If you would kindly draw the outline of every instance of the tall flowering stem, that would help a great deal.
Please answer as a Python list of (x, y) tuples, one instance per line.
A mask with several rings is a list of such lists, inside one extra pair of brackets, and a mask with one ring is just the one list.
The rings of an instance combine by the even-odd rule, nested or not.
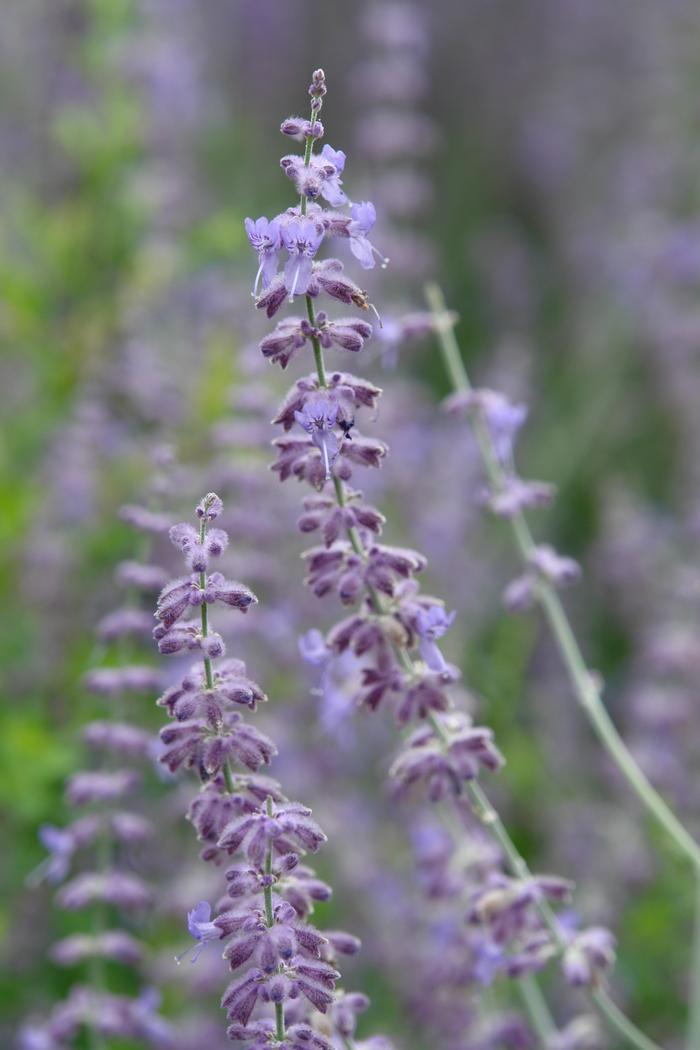
[[(240, 710), (253, 711), (266, 697), (239, 659), (225, 659), (224, 641), (201, 610), (216, 603), (246, 613), (258, 600), (246, 586), (209, 569), (228, 546), (228, 534), (212, 524), (223, 511), (222, 500), (211, 492), (197, 504), (198, 529), (187, 522), (173, 526), (169, 537), (184, 555), (189, 573), (165, 586), (158, 600), (154, 636), (163, 655), (199, 651), (201, 658), (176, 685), (168, 689), (158, 701), (173, 720), (161, 732), (163, 762), (173, 774), (184, 767), (196, 771), (202, 786), (187, 814), (202, 844), (202, 860), (226, 866), (226, 891), (215, 906), (200, 900), (188, 914), (187, 927), (194, 940), (193, 962), (209, 942), (221, 942), (224, 957), (235, 976), (221, 999), (230, 1023), (226, 1034), (248, 1050), (334, 1050), (336, 1038), (352, 1049), (357, 1015), (369, 1005), (365, 996), (338, 990), (337, 956), (358, 951), (358, 939), (338, 930), (322, 934), (308, 922), (316, 901), (327, 900), (332, 892), (302, 860), (303, 854), (316, 852), (327, 838), (306, 807), (285, 797), (278, 782), (258, 772), (276, 755), (275, 743), (244, 720)], [(199, 607), (199, 620), (187, 616)], [(371, 1050), (372, 1040), (356, 1048)]]
[[(573, 933), (560, 923), (552, 905), (567, 899), (571, 885), (557, 876), (533, 876), (477, 779), (480, 771), (498, 771), (503, 761), (489, 729), (476, 726), (455, 706), (448, 689), (460, 672), (445, 661), (437, 643), (454, 620), (438, 599), (421, 594), (415, 578), (427, 565), (420, 553), (379, 543), (384, 517), (348, 484), (355, 466), (379, 467), (387, 448), (357, 432), (356, 415), (375, 406), (382, 391), (366, 380), (344, 371), (325, 372), (324, 350), (333, 347), (358, 353), (372, 333), (371, 325), (351, 318), (333, 321), (313, 304), (322, 294), (366, 311), (370, 307), (366, 293), (347, 277), (339, 259), (315, 260), (323, 239), (345, 240), (363, 266), (373, 265), (373, 253), (365, 248), (368, 229), (361, 216), (374, 213), (373, 207), (353, 205), (349, 216), (338, 209), (348, 202), (340, 183), (346, 156), (328, 145), (315, 157), (312, 145), (324, 133), (319, 117), (326, 90), (324, 72), (317, 70), (309, 90), (312, 100), (311, 119), (291, 117), (282, 124), (282, 132), (305, 141), (304, 156), (285, 156), (280, 164), (300, 194), (300, 204), (272, 219), (245, 220), (252, 248), (267, 252), (262, 291), (255, 304), (272, 318), (286, 299), (306, 298), (306, 319), (286, 318), (260, 344), (262, 355), (284, 368), (308, 341), (313, 351), (315, 373), (296, 380), (273, 422), (285, 432), (274, 442), (278, 455), (273, 467), (283, 481), (292, 476), (312, 486), (299, 526), (303, 533), (320, 532), (322, 544), (307, 551), (308, 584), (318, 597), (334, 593), (354, 611), (331, 630), (324, 643), (314, 639), (314, 663), (324, 645), (328, 662), (345, 655), (356, 660), (358, 702), (373, 709), (392, 704), (400, 726), (416, 725), (394, 763), (391, 774), (400, 792), (422, 784), (433, 801), (451, 801), (463, 821), (469, 809), (499, 844), (509, 873), (494, 869), (472, 893), (468, 919), (481, 930), (472, 965), (480, 972), (518, 977), (538, 971), (553, 957), (560, 957), (566, 980), (584, 990), (617, 1032), (641, 1050), (654, 1050), (655, 1046), (610, 1000), (602, 984), (614, 958), (614, 937), (599, 927)], [(543, 1045), (554, 1026), (540, 997), (525, 996)], [(272, 230), (268, 242), (276, 247), (262, 249), (252, 230)], [(284, 248), (289, 254), (282, 274), (277, 273), (279, 253)], [(323, 210), (316, 201), (323, 197), (335, 210)], [(297, 425), (306, 436), (289, 433)]]
[[(113, 666), (95, 666), (87, 673), (84, 684), (89, 692), (104, 699), (108, 708), (105, 716), (86, 725), (83, 738), (96, 759), (91, 768), (73, 773), (66, 786), (66, 799), (78, 813), (66, 827), (43, 826), (39, 836), (50, 854), (28, 880), (34, 884), (43, 881), (59, 886), (56, 903), (65, 910), (91, 912), (86, 928), (54, 943), (49, 953), (55, 964), (73, 970), (85, 966), (88, 981), (75, 981), (67, 997), (40, 1021), (27, 1023), (19, 1034), (20, 1050), (66, 1050), (87, 1040), (91, 1050), (106, 1050), (113, 1039), (128, 1039), (162, 1050), (175, 1050), (176, 1033), (157, 1011), (160, 999), (157, 989), (145, 987), (137, 997), (110, 991), (106, 963), (117, 964), (139, 972), (146, 956), (145, 947), (133, 933), (132, 918), (150, 908), (154, 890), (133, 868), (133, 849), (150, 845), (156, 830), (132, 803), (143, 776), (138, 765), (151, 766), (154, 741), (150, 733), (120, 716), (129, 695), (139, 698), (158, 689), (162, 678), (157, 668), (133, 660)], [(145, 560), (121, 562), (116, 573), (118, 583), (127, 590), (127, 601), (97, 623), (97, 651), (103, 655), (111, 648), (132, 650), (134, 641), (149, 639), (152, 619), (139, 598), (161, 587), (164, 573)], [(131, 505), (122, 508), (121, 518), (144, 535), (144, 548), (150, 547), (150, 538), (168, 529), (168, 519), (144, 507)]]
[(426, 292), (429, 304), (435, 316), (440, 345), (455, 395), (450, 404), (451, 410), (467, 410), (492, 491), (491, 506), (508, 520), (518, 552), (527, 574), (506, 592), (506, 599), (515, 609), (535, 600), (539, 601), (578, 700), (601, 742), (641, 802), (664, 829), (684, 855), (700, 870), (700, 847), (646, 777), (617, 731), (603, 703), (600, 686), (595, 676), (588, 668), (556, 588), (579, 575), (569, 559), (559, 559), (550, 548), (537, 547), (524, 514), (525, 509), (548, 500), (547, 486), (521, 481), (511, 474), (494, 441), (494, 434), (503, 426), (504, 414), (519, 406), (508, 406), (504, 399), (490, 391), (477, 391), (471, 386), (441, 292), (434, 284)]
[[(604, 705), (600, 685), (588, 668), (563, 605), (555, 589), (557, 582), (568, 582), (565, 577), (578, 575), (568, 571), (565, 564), (571, 560), (559, 558), (550, 548), (537, 547), (524, 514), (526, 508), (542, 501), (538, 483), (522, 482), (508, 469), (494, 442), (494, 433), (499, 431), (499, 417), (514, 409), (492, 392), (478, 392), (471, 386), (441, 290), (431, 284), (425, 292), (434, 317), (444, 361), (455, 392), (450, 407), (467, 411), (492, 491), (492, 508), (509, 520), (516, 547), (526, 568), (526, 575), (509, 587), (505, 596), (514, 609), (539, 601), (577, 698), (599, 739), (639, 799), (694, 867), (696, 887), (700, 887), (700, 846), (653, 786), (621, 738)], [(688, 1047), (700, 1047), (700, 889), (696, 889), (696, 916), (689, 999)], [(543, 561), (542, 551), (549, 552)]]

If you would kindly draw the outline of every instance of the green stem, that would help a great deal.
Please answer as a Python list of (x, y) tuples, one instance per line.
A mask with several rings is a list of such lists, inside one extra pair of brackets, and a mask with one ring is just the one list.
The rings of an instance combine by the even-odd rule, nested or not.
[[(501, 845), (511, 871), (518, 879), (532, 878), (528, 865), (517, 849), (500, 817), (477, 782), (469, 781), (465, 786), (476, 816)], [(612, 1028), (640, 1050), (661, 1050), (661, 1048), (640, 1031), (609, 998), (604, 991), (589, 991), (589, 998), (605, 1017)], [(545, 899), (538, 899), (535, 904), (558, 952), (562, 953), (567, 946), (556, 915)], [(410, 654), (401, 648), (396, 648), (397, 657), (408, 674), (415, 674), (415, 668)], [(319, 344), (317, 355), (314, 347), (319, 385), (326, 386), (322, 349)], [(378, 615), (386, 611), (382, 598), (373, 588), (366, 588)], [(347, 534), (352, 546), (360, 556), (365, 556), (357, 530), (349, 528)], [(337, 502), (341, 508), (346, 504), (343, 482), (334, 476), (334, 485)], [(444, 728), (432, 712), (429, 719), (436, 733), (444, 742), (448, 742)], [(530, 1013), (533, 1025), (537, 1031), (544, 1015)], [(528, 1011), (532, 1004), (526, 1000)], [(547, 1009), (548, 1020), (552, 1019)], [(309, 308), (312, 316), (313, 304)]]
[[(316, 336), (311, 336), (311, 340), (319, 384), (320, 387), (325, 389), (328, 386), (325, 371), (322, 348), (318, 339)], [(308, 320), (313, 329), (316, 327), (316, 321), (313, 303), (311, 296), (306, 295), (306, 304)]]
[[(201, 633), (203, 638), (208, 637), (208, 609), (206, 601), (202, 601), (200, 608), (201, 618)], [(206, 684), (208, 689), (213, 689), (213, 677), (211, 660), (206, 654), (203, 658)], [(206, 515), (202, 520), (200, 526), (200, 544), (203, 545), (206, 537)], [(199, 575), (199, 586), (202, 593), (206, 588), (206, 574), (202, 571)]]
[[(304, 167), (309, 167), (313, 150), (314, 139), (313, 136), (307, 136), (305, 141), (304, 160)], [(300, 196), (300, 211), (301, 215), (306, 215), (307, 209), (307, 199), (303, 192)], [(310, 117), (313, 126), (314, 121), (314, 111), (312, 107)], [(316, 118), (318, 120), (318, 114)]]
[[(265, 919), (268, 928), (272, 928), (274, 924), (274, 917), (272, 901), (272, 858), (273, 853), (272, 842), (270, 842), (267, 848), (265, 862), (265, 873), (267, 877), (266, 884), (263, 891), (264, 895)], [(281, 1042), (285, 1036), (283, 1003), (275, 1003), (276, 1037)], [(272, 799), (269, 795), (266, 802), (266, 810), (268, 817), (272, 817)]]
[(639, 1030), (613, 1001), (604, 989), (590, 991), (591, 998), (610, 1025), (614, 1029), (631, 1044), (636, 1046), (641, 1050), (660, 1050), (659, 1044), (656, 1043)]
[[(643, 773), (615, 727), (604, 705), (599, 687), (587, 666), (559, 596), (548, 580), (541, 579), (538, 584), (538, 594), (544, 614), (577, 698), (599, 739), (639, 799), (679, 848), (700, 872), (700, 847)], [(438, 337), (444, 361), (455, 391), (468, 391), (472, 389), (459, 349), (452, 324), (447, 322), (444, 298), (439, 288), (431, 284), (426, 290), (427, 300), (437, 322)], [(501, 491), (507, 479), (495, 453), (487, 427), (481, 418), (472, 415), (471, 425), (483, 459), (488, 479), (496, 491)], [(509, 520), (516, 546), (524, 563), (529, 566), (536, 546), (524, 515), (519, 511)]]
[(557, 1029), (550, 1012), (545, 998), (538, 984), (531, 974), (527, 974), (516, 981), (516, 985), (532, 1023), (533, 1028), (541, 1047), (545, 1050), (550, 1044), (552, 1037), (557, 1034)]
[[(272, 843), (270, 842), (267, 849), (265, 863), (265, 873), (268, 878), (264, 890), (264, 898), (266, 921), (268, 928), (272, 928), (274, 924), (274, 919), (272, 903), (272, 884), (271, 880), (272, 870)], [(267, 816), (272, 818), (272, 800), (269, 795), (266, 802), (266, 808)]]
[[(520, 879), (531, 879), (532, 874), (526, 862), (519, 852), (497, 812), (481, 787), (476, 781), (467, 782), (467, 792), (472, 802), (474, 812), (483, 825), (487, 827), (500, 844), (513, 874)], [(639, 1050), (661, 1050), (660, 1046), (648, 1037), (623, 1013), (611, 999), (604, 989), (588, 989), (588, 996), (615, 1031)], [(545, 899), (539, 898), (533, 902), (552, 937), (552, 941), (560, 954), (566, 949), (566, 942), (562, 934), (556, 914)]]
[(700, 1050), (700, 874), (696, 877), (695, 892), (695, 914), (693, 944), (689, 986), (689, 1013), (687, 1037), (687, 1050)]

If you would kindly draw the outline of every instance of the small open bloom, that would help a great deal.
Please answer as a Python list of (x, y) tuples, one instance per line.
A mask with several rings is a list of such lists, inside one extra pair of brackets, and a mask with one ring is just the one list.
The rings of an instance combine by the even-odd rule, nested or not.
[(308, 218), (302, 217), (291, 221), (283, 228), (281, 236), (283, 245), (289, 254), (289, 259), (285, 266), (284, 274), (285, 286), (291, 302), (296, 295), (306, 295), (312, 275), (312, 261), (322, 241), (324, 233), (323, 227)]
[(604, 927), (591, 927), (577, 934), (564, 954), (562, 965), (564, 975), (569, 984), (576, 986), (595, 985), (613, 965), (615, 960), (615, 936)]
[(442, 637), (452, 625), (456, 616), (456, 611), (447, 614), (442, 606), (435, 605), (427, 609), (419, 609), (416, 618), (416, 627), (420, 637), (419, 650), (422, 658), (431, 670), (440, 672), (446, 669), (447, 665), (436, 643), (436, 639)]
[(322, 182), (321, 189), (321, 196), (333, 207), (339, 207), (347, 202), (347, 198), (341, 187), (342, 181), (341, 176), (345, 167), (346, 155), (342, 150), (335, 150), (327, 143), (323, 148), (317, 163)]
[(200, 901), (193, 910), (188, 913), (187, 919), (188, 931), (197, 943), (195, 946), (191, 946), (178, 956), (175, 960), (179, 963), (191, 950), (192, 954), (191, 963), (195, 963), (200, 956), (207, 942), (220, 939), (223, 933), (211, 920), (212, 909), (208, 901)]
[(39, 830), (39, 838), (43, 846), (49, 851), (49, 855), (31, 874), (28, 879), (30, 885), (35, 886), (45, 880), (53, 884), (61, 883), (66, 877), (70, 868), (70, 864), (76, 845), (73, 837), (69, 832), (52, 825), (42, 825)]
[(364, 269), (372, 269), (375, 264), (375, 254), (380, 261), (382, 268), (386, 268), (389, 260), (381, 255), (368, 239), (367, 235), (376, 222), (376, 210), (372, 202), (361, 202), (352, 205), (351, 212), (352, 218), (348, 226), (348, 232), (350, 239), (350, 249)]
[(320, 450), (324, 465), (326, 481), (331, 478), (331, 471), (340, 449), (339, 441), (333, 430), (337, 420), (338, 404), (326, 398), (321, 398), (316, 401), (308, 401), (302, 411), (295, 412), (295, 419), (299, 424), (310, 436), (314, 444)]
[(269, 220), (264, 217), (254, 220), (246, 218), (244, 223), (246, 234), (251, 245), (258, 254), (259, 266), (254, 283), (253, 296), (257, 295), (258, 288), (261, 281), (263, 288), (267, 288), (277, 271), (278, 261), (278, 253), (281, 246), (280, 227), (276, 220)]

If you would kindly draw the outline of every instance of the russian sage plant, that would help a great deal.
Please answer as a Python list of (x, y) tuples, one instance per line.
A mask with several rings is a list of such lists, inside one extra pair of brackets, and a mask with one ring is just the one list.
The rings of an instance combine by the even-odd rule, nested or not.
[[(48, 882), (60, 886), (56, 899), (60, 908), (86, 913), (85, 929), (53, 944), (49, 955), (57, 965), (73, 969), (82, 967), (86, 978), (73, 984), (65, 1000), (54, 1007), (48, 1017), (26, 1023), (19, 1036), (20, 1050), (62, 1050), (67, 1047), (83, 1045), (84, 1033), (92, 1050), (105, 1050), (110, 1039), (123, 1038), (166, 1050), (175, 1046), (174, 1031), (158, 1013), (159, 991), (146, 985), (137, 997), (115, 992), (110, 967), (113, 963), (139, 971), (146, 955), (136, 931), (154, 896), (151, 886), (134, 870), (134, 849), (153, 840), (154, 828), (146, 817), (132, 809), (129, 800), (143, 779), (139, 765), (152, 766), (154, 740), (150, 733), (127, 720), (126, 696), (138, 698), (159, 690), (161, 673), (151, 665), (124, 661), (118, 664), (97, 666), (85, 676), (85, 688), (106, 701), (105, 717), (87, 724), (83, 739), (96, 760), (92, 767), (72, 774), (66, 785), (66, 801), (79, 813), (64, 827), (42, 826), (39, 836), (49, 855), (29, 878), (30, 883)], [(128, 561), (117, 566), (117, 579), (130, 596), (124, 605), (103, 618), (97, 626), (98, 653), (151, 635), (152, 619), (137, 595), (159, 590), (163, 583), (163, 570), (146, 562)], [(146, 536), (166, 532), (169, 521), (159, 514), (134, 505), (122, 508), (122, 518)]]
[[(378, 541), (385, 518), (348, 484), (356, 466), (378, 468), (387, 450), (381, 442), (360, 435), (357, 422), (362, 410), (375, 408), (382, 391), (365, 379), (343, 371), (327, 372), (323, 352), (331, 348), (358, 353), (373, 332), (365, 318), (332, 318), (316, 304), (327, 297), (366, 312), (370, 307), (367, 294), (345, 272), (341, 260), (316, 258), (324, 242), (345, 243), (364, 269), (381, 257), (368, 239), (376, 213), (369, 201), (351, 205), (341, 184), (346, 154), (327, 145), (316, 155), (313, 146), (325, 134), (320, 118), (326, 86), (323, 70), (315, 71), (310, 88), (310, 118), (290, 117), (282, 123), (281, 131), (304, 142), (304, 154), (283, 156), (281, 166), (299, 194), (299, 203), (273, 218), (246, 219), (246, 232), (259, 261), (255, 284), (256, 306), (273, 318), (285, 302), (303, 300), (306, 315), (285, 317), (260, 344), (262, 355), (284, 367), (308, 345), (312, 349), (315, 371), (294, 383), (273, 422), (284, 431), (274, 442), (278, 455), (273, 467), (283, 481), (293, 476), (311, 486), (299, 524), (302, 532), (320, 534), (321, 544), (306, 552), (307, 584), (317, 596), (335, 595), (354, 610), (322, 639), (316, 634), (305, 640), (313, 658), (351, 653), (357, 661), (356, 701), (365, 707), (393, 706), (399, 726), (415, 725), (392, 766), (392, 779), (405, 789), (422, 783), (432, 800), (451, 804), (464, 835), (464, 822), (474, 815), (498, 842), (506, 867), (473, 892), (470, 919), (482, 927), (493, 971), (520, 977), (541, 969), (551, 957), (560, 957), (565, 978), (584, 990), (619, 1034), (647, 1050), (655, 1046), (614, 1004), (605, 990), (605, 976), (614, 959), (614, 937), (603, 928), (572, 930), (558, 918), (553, 905), (567, 898), (570, 885), (563, 879), (532, 874), (480, 784), (480, 773), (498, 771), (503, 760), (488, 728), (477, 726), (454, 703), (449, 690), (458, 677), (457, 669), (445, 661), (438, 644), (453, 620), (439, 600), (421, 593), (416, 578), (427, 562), (417, 551), (389, 546)], [(523, 986), (531, 1020), (543, 1045), (550, 1045), (557, 1029), (537, 987), (530, 980)], [(506, 448), (518, 421), (508, 420), (501, 436)]]
[[(339, 1045), (363, 1050), (391, 1050), (385, 1039), (354, 1040), (357, 1015), (369, 1005), (365, 995), (337, 990), (337, 956), (358, 951), (358, 939), (342, 931), (321, 933), (308, 922), (316, 901), (328, 900), (331, 891), (301, 859), (305, 853), (315, 853), (327, 838), (306, 807), (285, 797), (278, 782), (259, 772), (277, 752), (273, 742), (244, 719), (242, 711), (253, 711), (266, 697), (239, 659), (225, 659), (224, 641), (209, 623), (209, 607), (219, 603), (245, 613), (258, 600), (248, 588), (209, 568), (228, 546), (228, 535), (213, 524), (223, 511), (222, 500), (211, 492), (197, 506), (198, 527), (184, 522), (170, 529), (171, 540), (184, 554), (188, 574), (167, 584), (158, 598), (155, 636), (160, 652), (168, 655), (197, 649), (202, 659), (159, 699), (173, 721), (160, 732), (165, 750), (160, 758), (172, 773), (185, 766), (196, 771), (203, 786), (190, 805), (188, 816), (202, 844), (202, 860), (226, 865), (226, 892), (215, 906), (200, 900), (188, 915), (188, 929), (195, 942), (193, 962), (209, 941), (223, 942), (223, 956), (235, 976), (221, 997), (229, 1021), (228, 1038), (252, 1050), (333, 1050)], [(186, 618), (197, 609), (199, 617)]]
[(602, 685), (597, 675), (589, 670), (559, 596), (558, 589), (577, 580), (580, 574), (579, 565), (570, 558), (559, 554), (551, 546), (535, 544), (524, 511), (548, 503), (553, 495), (553, 487), (545, 483), (522, 480), (516, 472), (511, 442), (527, 416), (526, 406), (514, 404), (497, 391), (472, 388), (460, 354), (454, 331), (454, 318), (446, 314), (443, 296), (437, 287), (429, 286), (427, 294), (435, 318), (444, 360), (454, 391), (445, 404), (448, 410), (468, 417), (483, 460), (489, 488), (488, 505), (493, 512), (508, 521), (518, 553), (523, 563), (523, 573), (509, 584), (503, 596), (506, 606), (512, 611), (523, 611), (537, 604), (542, 610), (570, 681), (575, 696), (601, 743), (639, 800), (664, 830), (678, 850), (693, 864), (698, 888), (696, 911), (696, 940), (692, 962), (689, 1029), (691, 1046), (696, 1046), (700, 1037), (700, 846), (654, 787), (620, 736), (602, 700)]

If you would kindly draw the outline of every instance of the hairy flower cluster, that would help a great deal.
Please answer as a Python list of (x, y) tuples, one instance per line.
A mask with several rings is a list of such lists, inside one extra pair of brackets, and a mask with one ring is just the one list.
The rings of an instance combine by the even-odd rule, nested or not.
[[(315, 634), (304, 641), (304, 649), (313, 663), (329, 665), (341, 658), (354, 660), (356, 673), (345, 678), (353, 684), (355, 702), (368, 708), (391, 707), (399, 724), (415, 726), (392, 765), (392, 777), (400, 793), (421, 785), (432, 800), (448, 799), (458, 806), (483, 771), (498, 771), (503, 761), (489, 728), (474, 726), (468, 714), (456, 709), (449, 689), (459, 678), (459, 670), (444, 659), (439, 643), (454, 619), (437, 598), (421, 593), (418, 578), (426, 565), (425, 557), (413, 550), (393, 547), (380, 541), (384, 517), (348, 484), (357, 466), (378, 467), (387, 450), (380, 442), (367, 443), (356, 430), (363, 410), (376, 404), (381, 392), (349, 372), (327, 375), (314, 300), (328, 290), (313, 284), (314, 275), (326, 265), (341, 273), (337, 259), (305, 268), (308, 329), (302, 339), (301, 323), (289, 322), (298, 332), (294, 353), (311, 344), (316, 372), (295, 382), (273, 422), (284, 432), (275, 442), (278, 457), (273, 467), (283, 481), (293, 476), (312, 487), (298, 526), (304, 532), (319, 534), (321, 543), (306, 552), (307, 584), (318, 597), (333, 595), (352, 611), (322, 639)], [(528, 877), (509, 878), (501, 871), (478, 891), (484, 899), (472, 901), (468, 919), (488, 928), (492, 940), (504, 947), (494, 971), (516, 974), (539, 969), (552, 955), (562, 955), (564, 935), (554, 940), (541, 913), (550, 898), (561, 899), (562, 880)], [(314, 161), (312, 136), (307, 136), (304, 157), (284, 158), (285, 171), (293, 170), (301, 201), (289, 214), (312, 215), (318, 232), (340, 227), (336, 212), (324, 213), (317, 202), (309, 212), (306, 176), (313, 181), (324, 161)], [(524, 419), (524, 410), (486, 391), (475, 407), (486, 412), (502, 464), (512, 463), (512, 438)], [(574, 564), (543, 547), (527, 573), (528, 584), (535, 588), (539, 573), (563, 583), (576, 573)], [(259, 345), (263, 355), (286, 367), (289, 358), (270, 353), (269, 336)], [(522, 482), (526, 495), (512, 496), (517, 505), (531, 505), (536, 495)], [(267, 291), (257, 301), (271, 315)], [(299, 294), (299, 280), (293, 277), (291, 299)], [(536, 494), (539, 503), (550, 494), (539, 487)], [(289, 276), (271, 278), (270, 287), (276, 281), (289, 282)], [(340, 207), (334, 182), (333, 208)], [(313, 254), (320, 248), (323, 236), (318, 235)], [(565, 966), (565, 975), (573, 977), (572, 966)], [(354, 304), (366, 308), (364, 295)], [(600, 973), (591, 969), (591, 985)], [(283, 295), (276, 300), (274, 314), (283, 301)], [(275, 331), (288, 330), (283, 320)], [(574, 968), (578, 978), (585, 967)], [(612, 963), (612, 949), (604, 961)]]
[[(93, 912), (85, 924), (85, 932), (69, 934), (50, 948), (50, 957), (57, 965), (68, 968), (108, 961), (139, 970), (145, 950), (133, 932), (133, 922), (123, 927), (105, 922), (105, 915), (142, 913), (152, 902), (153, 890), (133, 869), (133, 851), (153, 838), (154, 830), (149, 820), (131, 808), (130, 800), (143, 778), (138, 765), (152, 764), (155, 742), (149, 732), (114, 716), (130, 693), (138, 696), (158, 688), (162, 677), (151, 665), (132, 662), (92, 669), (83, 682), (93, 694), (109, 698), (109, 715), (86, 725), (83, 738), (96, 760), (93, 768), (71, 774), (64, 791), (68, 804), (79, 812), (65, 827), (43, 826), (38, 834), (49, 855), (30, 877), (30, 883), (48, 882), (59, 887), (56, 901), (64, 910)], [(173, 1029), (158, 1014), (159, 994), (147, 987), (136, 997), (113, 994), (101, 987), (76, 984), (45, 1020), (28, 1023), (20, 1033), (21, 1050), (56, 1050), (81, 1045), (83, 1029), (93, 1030), (97, 1037), (130, 1039), (165, 1050), (176, 1046)], [(103, 643), (133, 647), (133, 643), (149, 639), (152, 618), (134, 599), (98, 622), (96, 634)], [(143, 508), (131, 506), (123, 508), (121, 518), (143, 533), (154, 535), (167, 529), (167, 520)], [(151, 565), (140, 564), (137, 572), (118, 570), (117, 580), (128, 585), (131, 595), (150, 590), (159, 574)]]
[[(202, 785), (187, 814), (202, 845), (202, 859), (225, 866), (226, 892), (215, 908), (202, 900), (190, 911), (186, 925), (195, 942), (193, 962), (210, 941), (218, 942), (233, 977), (221, 1000), (229, 1021), (228, 1036), (250, 1050), (334, 1050), (334, 1037), (351, 1038), (355, 1031), (356, 1015), (368, 1004), (364, 996), (343, 994), (338, 988), (337, 956), (358, 951), (358, 939), (340, 931), (321, 934), (309, 921), (315, 902), (329, 899), (331, 890), (303, 860), (305, 854), (315, 853), (327, 838), (306, 806), (287, 799), (276, 781), (260, 772), (277, 752), (273, 742), (244, 719), (242, 711), (253, 711), (266, 697), (238, 659), (225, 659), (221, 637), (210, 631), (208, 609), (217, 602), (244, 612), (258, 601), (247, 587), (209, 572), (211, 558), (219, 557), (229, 541), (222, 529), (211, 526), (223, 510), (221, 498), (210, 492), (197, 506), (199, 529), (183, 523), (170, 528), (170, 539), (183, 553), (192, 574), (165, 586), (158, 600), (155, 635), (160, 651), (167, 654), (197, 648), (202, 659), (159, 699), (173, 721), (160, 732), (164, 748), (161, 759), (172, 772), (184, 766), (196, 770)], [(199, 623), (184, 618), (192, 609), (199, 609)]]

